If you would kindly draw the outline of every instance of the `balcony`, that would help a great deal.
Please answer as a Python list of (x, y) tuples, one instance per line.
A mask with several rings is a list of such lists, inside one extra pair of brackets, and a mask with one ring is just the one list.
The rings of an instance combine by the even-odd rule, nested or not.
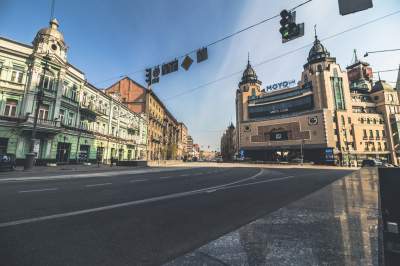
[(97, 114), (96, 109), (93, 103), (88, 103), (90, 104), (85, 104), (80, 107), (80, 109), (81, 113), (87, 117), (89, 121), (94, 122), (96, 120)]
[[(36, 129), (38, 133), (42, 133), (55, 134), (59, 133), (61, 130), (61, 126), (60, 121), (56, 120), (52, 120), (40, 118), (38, 118), (37, 123), (37, 125)], [(24, 119), (24, 120), (20, 122), (18, 126), (20, 127), (22, 131), (32, 131), (34, 122), (34, 118), (33, 116), (29, 116)]]
[(10, 116), (0, 115), (0, 121), (4, 121), (8, 124), (10, 122), (18, 122), (16, 123), (21, 122), (25, 120), (21, 118), (16, 116)]

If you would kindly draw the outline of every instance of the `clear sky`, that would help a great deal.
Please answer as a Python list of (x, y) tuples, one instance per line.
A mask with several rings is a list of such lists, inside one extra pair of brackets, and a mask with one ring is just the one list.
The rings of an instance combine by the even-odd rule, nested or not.
[[(144, 85), (144, 72), (130, 74), (140, 69), (159, 64), (198, 48), (235, 31), (278, 13), (285, 8), (290, 8), (304, 1), (301, 0), (203, 0), (199, 1), (189, 0), (104, 0), (100, 1), (90, 0), (56, 0), (55, 15), (69, 47), (68, 61), (86, 73), (88, 81), (103, 89), (116, 81), (120, 75), (127, 75)], [(374, 0), (374, 8), (351, 15), (339, 16), (337, 0), (315, 0), (297, 10), (297, 22), (305, 22), (305, 36), (285, 44), (281, 43), (278, 18), (263, 24), (209, 48), (209, 60), (199, 64), (193, 64), (189, 71), (181, 69), (175, 73), (161, 77), (161, 82), (152, 87), (177, 119), (183, 121), (187, 126), (195, 141), (205, 148), (219, 149), (219, 141), (223, 131), (230, 122), (235, 120), (235, 93), (241, 74), (234, 75), (196, 90), (192, 89), (244, 69), (248, 53), (258, 75), (264, 86), (284, 80), (293, 79), (299, 80), (301, 71), (314, 38), (313, 25), (317, 24), (318, 35), (321, 39), (376, 18), (400, 10), (400, 0)], [(366, 51), (400, 48), (400, 13), (322, 42), (343, 68), (351, 63), (353, 49), (358, 49), (360, 58)], [(31, 43), (37, 31), (48, 25), (50, 14), (50, 0), (0, 0), (0, 36), (9, 38), (25, 43)], [(375, 70), (393, 69), (400, 65), (400, 52), (370, 55), (367, 60)], [(261, 65), (258, 63), (309, 44), (310, 46), (283, 57)], [(381, 73), (381, 78), (390, 81), (396, 81), (397, 72)]]

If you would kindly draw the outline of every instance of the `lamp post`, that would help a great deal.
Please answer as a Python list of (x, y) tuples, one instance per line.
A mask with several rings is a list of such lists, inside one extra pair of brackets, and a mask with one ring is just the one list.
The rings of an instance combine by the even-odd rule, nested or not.
[(303, 165), (304, 160), (303, 151), (303, 147), (305, 140), (303, 139), (302, 138), (300, 147), (301, 159), (301, 165)]
[(35, 159), (35, 154), (34, 150), (35, 148), (36, 138), (37, 124), (40, 106), (43, 102), (44, 92), (43, 88), (45, 76), (48, 69), (48, 63), (51, 59), (48, 53), (42, 58), (45, 60), (45, 64), (44, 69), (42, 82), (39, 83), (38, 90), (36, 96), (36, 106), (34, 114), (34, 118), (32, 131), (30, 145), (29, 149), (29, 153), (26, 154), (26, 157), (24, 166), (24, 170), (29, 170), (33, 168)]

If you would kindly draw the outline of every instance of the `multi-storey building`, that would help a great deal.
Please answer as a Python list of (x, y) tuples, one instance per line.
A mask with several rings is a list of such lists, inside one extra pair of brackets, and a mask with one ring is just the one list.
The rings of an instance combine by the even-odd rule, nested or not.
[(95, 161), (99, 159), (107, 162), (112, 156), (122, 160), (145, 159), (147, 140), (147, 119), (145, 115), (139, 115), (129, 110), (119, 99), (111, 97), (87, 82), (84, 73), (72, 65), (67, 60), (67, 47), (62, 34), (58, 29), (59, 25), (56, 19), (52, 19), (49, 27), (41, 29), (36, 35), (32, 46), (14, 41), (0, 36), (0, 90), (1, 94), (0, 105), (0, 153), (7, 153), (16, 155), (17, 163), (22, 163), (30, 149), (35, 110), (38, 105), (37, 133), (34, 148), (37, 163), (55, 162), (60, 163), (69, 163), (81, 160), (88, 161)]
[(236, 130), (233, 124), (234, 123), (231, 123), (223, 134), (221, 138), (220, 148), (221, 152), (221, 155), (224, 161), (232, 161), (234, 158), (235, 154), (237, 150), (236, 143)]
[(357, 60), (348, 68), (348, 72), (341, 67), (315, 36), (315, 42), (309, 53), (301, 78), (296, 87), (282, 89), (273, 91), (261, 89), (261, 83), (249, 62), (244, 72), (236, 94), (237, 132), (238, 149), (246, 157), (258, 160), (284, 160), (304, 156), (304, 159), (320, 163), (350, 165), (357, 165), (365, 158), (377, 158), (397, 164), (399, 159), (399, 140), (400, 116), (399, 93), (387, 83), (381, 80), (372, 83), (372, 72), (367, 63)]
[(178, 139), (179, 137), (178, 144), (178, 153), (177, 151), (178, 158), (182, 158), (186, 156), (187, 154), (187, 137), (188, 131), (186, 125), (182, 122), (180, 122), (179, 125), (179, 134)]
[(193, 138), (189, 135), (187, 135), (187, 152), (188, 156), (193, 157), (194, 155), (194, 151), (193, 144), (194, 146)]
[(137, 113), (145, 113), (149, 119), (148, 130), (148, 160), (169, 159), (175, 159), (179, 158), (178, 149), (179, 145), (179, 123), (154, 92), (150, 89), (146, 88), (128, 77), (125, 77), (106, 89), (106, 93), (110, 95), (118, 94), (119, 95), (123, 103), (131, 110)]

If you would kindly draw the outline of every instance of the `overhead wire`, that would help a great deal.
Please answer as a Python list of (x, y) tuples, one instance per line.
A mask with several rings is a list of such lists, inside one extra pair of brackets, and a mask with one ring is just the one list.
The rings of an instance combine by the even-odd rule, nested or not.
[[(272, 16), (262, 20), (256, 23), (239, 30), (207, 44), (202, 46), (203, 47), (209, 47), (224, 41), (237, 35), (243, 32), (253, 28), (267, 22), (280, 16), (279, 14)], [(93, 83), (95, 84), (99, 84), (115, 79), (123, 77), (130, 75), (136, 74), (140, 72), (144, 72), (149, 67), (145, 67), (140, 69), (139, 69), (132, 72), (112, 77), (106, 79), (101, 81), (95, 82)], [(178, 56), (174, 57), (174, 59), (180, 58), (184, 58), (187, 54), (188, 55), (192, 54), (198, 51), (195, 49)], [(308, 0), (301, 3), (290, 9), (288, 10), (293, 11), (302, 6), (312, 1), (313, 0)]]
[[(319, 39), (322, 41), (328, 40), (336, 37), (346, 33), (360, 28), (365, 26), (379, 21), (386, 18), (400, 13), (400, 9), (396, 11), (388, 14), (366, 22), (347, 29), (329, 36)], [(204, 87), (208, 86), (236, 75), (240, 74), (243, 71), (241, 70), (234, 72), (219, 78), (206, 83), (185, 91), (164, 99), (164, 101), (168, 101), (192, 92)], [(255, 67), (263, 65), (273, 61), (291, 54), (309, 47), (313, 45), (313, 43), (309, 43), (309, 44), (299, 47), (271, 58), (269, 58), (258, 63), (254, 64)], [(392, 71), (394, 70), (389, 70)]]

